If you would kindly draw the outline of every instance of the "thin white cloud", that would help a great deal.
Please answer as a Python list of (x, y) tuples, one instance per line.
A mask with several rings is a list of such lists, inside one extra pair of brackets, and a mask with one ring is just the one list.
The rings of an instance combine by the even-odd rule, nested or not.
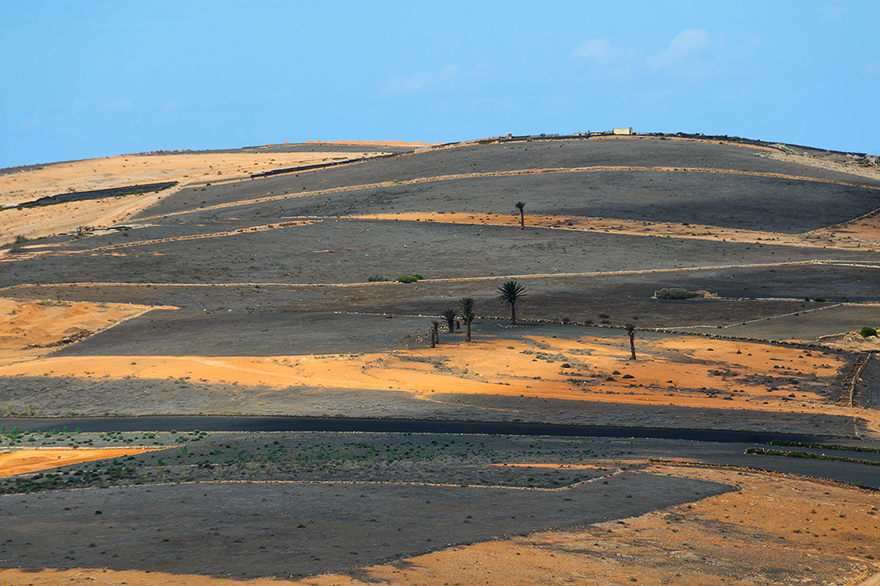
[(467, 81), (471, 81), (486, 77), (490, 74), (491, 67), (485, 64), (481, 64), (468, 71), (463, 71), (454, 65), (448, 65), (438, 71), (417, 73), (407, 77), (394, 77), (387, 80), (380, 88), (380, 92), (386, 94), (394, 94), (410, 96), (447, 87), (451, 87)]
[(109, 112), (122, 112), (134, 110), (135, 107), (133, 101), (126, 99), (117, 100), (105, 103), (102, 105), (102, 109)]
[(408, 77), (395, 77), (387, 80), (380, 89), (381, 93), (412, 95), (440, 86), (448, 85), (455, 82), (462, 75), (455, 65), (449, 65), (436, 72), (423, 72), (417, 73)]
[(592, 66), (592, 73), (604, 76), (621, 79), (635, 74), (637, 62), (637, 51), (633, 49), (628, 49), (612, 44), (608, 39), (591, 39), (582, 43), (574, 49), (570, 55), (571, 61), (586, 61)]
[(669, 70), (676, 71), (680, 73), (701, 73), (705, 68), (705, 64), (695, 57), (698, 52), (710, 44), (710, 38), (708, 32), (702, 29), (686, 29), (677, 35), (671, 42), (667, 48), (660, 51), (647, 60), (646, 64), (650, 71)]
[(621, 48), (611, 44), (607, 39), (593, 39), (584, 42), (575, 49), (571, 54), (571, 58), (576, 59), (587, 59), (601, 67), (606, 67), (620, 61), (623, 51)]

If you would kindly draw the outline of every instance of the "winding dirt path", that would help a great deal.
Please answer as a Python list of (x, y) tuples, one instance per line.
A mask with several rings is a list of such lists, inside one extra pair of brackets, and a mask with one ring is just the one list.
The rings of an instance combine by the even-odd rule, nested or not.
[[(818, 260), (772, 263), (735, 264), (688, 267), (571, 273), (543, 273), (424, 279), (419, 283), (458, 283), (505, 280), (506, 279), (534, 279), (613, 276), (618, 275), (639, 275), (720, 270), (744, 268), (767, 268), (820, 265), (825, 266), (855, 266), (873, 268), (880, 268), (871, 264), (857, 264), (839, 260), (827, 259)], [(387, 281), (381, 282), (329, 283), (238, 282), (232, 283), (169, 283), (147, 282), (76, 282), (19, 284), (0, 289), (0, 293), (35, 287), (43, 289), (81, 287), (132, 287), (225, 288), (248, 287), (311, 288), (397, 287), (397, 282)]]

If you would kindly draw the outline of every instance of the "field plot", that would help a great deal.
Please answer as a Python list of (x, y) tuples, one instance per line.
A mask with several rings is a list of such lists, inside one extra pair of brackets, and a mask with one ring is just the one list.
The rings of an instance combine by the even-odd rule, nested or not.
[[(230, 180), (239, 181), (254, 173), (273, 169), (345, 159), (354, 159), (376, 155), (377, 148), (365, 145), (356, 151), (339, 144), (336, 151), (328, 150), (325, 145), (299, 145), (277, 148), (256, 148), (206, 153), (177, 152), (122, 155), (116, 157), (49, 164), (21, 172), (12, 169), (0, 171), (0, 243), (12, 242), (14, 236), (23, 236), (31, 239), (74, 230), (79, 227), (99, 228), (116, 224), (141, 209), (156, 204), (164, 197), (173, 194), (177, 189), (154, 195), (133, 195), (106, 201), (79, 202), (75, 205), (65, 204), (50, 207), (1, 209), (6, 206), (65, 193), (115, 188), (136, 183), (177, 182), (182, 186), (197, 184), (201, 185)], [(389, 147), (386, 152), (399, 152), (400, 147)]]
[[(844, 338), (846, 334), (860, 330), (863, 324), (880, 323), (880, 305), (831, 305), (817, 309), (812, 303), (809, 310), (767, 320), (729, 327), (724, 334), (739, 337), (812, 341), (822, 338)], [(876, 349), (872, 340), (861, 339), (866, 349)], [(853, 334), (852, 339), (856, 340), (860, 339)]]
[[(604, 575), (613, 583), (621, 570), (642, 580), (657, 574), (707, 580), (747, 575), (756, 584), (770, 576), (825, 581), (836, 575), (864, 576), (872, 558), (871, 537), (880, 526), (873, 492), (728, 468), (756, 462), (737, 445), (661, 440), (624, 440), (413, 434), (269, 434), (262, 436), (205, 433), (89, 434), (54, 433), (27, 436), (49, 444), (95, 445), (144, 441), (161, 445), (152, 453), (74, 465), (34, 477), (0, 480), (0, 502), (10, 526), (0, 552), (41, 571), (0, 570), (5, 579), (52, 585), (69, 578), (93, 578), (99, 583), (228, 583), (226, 579), (258, 584), (263, 576), (289, 583), (431, 583), (452, 576), (463, 584), (477, 576), (526, 584), (551, 571), (556, 576)], [(806, 463), (782, 459), (792, 473), (823, 473)], [(105, 490), (40, 490), (40, 485), (107, 486)], [(149, 504), (132, 509), (131, 501)], [(776, 462), (759, 462), (773, 470)], [(824, 555), (814, 556), (820, 542)]]
[[(279, 145), (230, 151), (140, 154), (0, 174), (0, 204), (41, 196), (163, 181), (181, 184), (159, 193), (0, 212), (0, 433), (0, 508), (8, 522), (0, 547), (0, 582), (52, 585), (86, 580), (95, 584), (457, 584), (614, 583), (871, 584), (879, 578), (880, 369), (870, 328), (880, 329), (880, 175), (872, 168), (849, 168), (816, 151), (795, 157), (775, 148), (658, 136), (474, 142), (436, 148), (388, 143)], [(424, 433), (419, 424), (485, 422), (596, 426), (599, 437)], [(66, 425), (86, 416), (175, 416), (179, 428), (83, 433)], [(333, 432), (331, 425), (341, 417), (375, 421), (406, 420), (412, 432)], [(311, 416), (319, 432), (260, 431), (257, 417)], [(197, 432), (193, 417), (241, 417), (240, 432)], [(507, 280), (523, 286), (515, 325), (498, 289)], [(776, 446), (748, 444), (722, 433), (774, 434)], [(601, 437), (603, 428), (632, 428), (633, 438)], [(470, 325), (462, 316), (461, 299), (473, 298), (475, 317)], [(92, 449), (133, 449), (115, 456)]]

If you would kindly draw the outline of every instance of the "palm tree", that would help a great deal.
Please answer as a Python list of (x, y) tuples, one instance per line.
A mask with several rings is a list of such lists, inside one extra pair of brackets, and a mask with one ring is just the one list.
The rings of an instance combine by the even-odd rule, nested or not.
[(448, 330), (451, 334), (454, 331), (455, 319), (457, 316), (456, 310), (452, 307), (448, 307), (442, 312), (441, 317), (447, 322)]
[(521, 230), (524, 230), (524, 209), (525, 203), (523, 202), (517, 202), (515, 205), (520, 214), (521, 226)]
[(471, 324), (475, 316), (474, 311), (474, 307), (475, 303), (473, 298), (465, 297), (460, 300), (459, 304), (459, 308), (462, 314), (462, 318), (466, 325), (466, 342), (471, 342)]
[(512, 279), (503, 283), (498, 289), (498, 299), (503, 303), (509, 306), (511, 310), (511, 324), (516, 326), (516, 304), (525, 294), (525, 287)]
[(625, 323), (624, 328), (628, 333), (630, 342), (631, 350), (631, 359), (636, 361), (636, 356), (634, 344), (634, 339), (636, 328), (635, 324), (631, 323)]

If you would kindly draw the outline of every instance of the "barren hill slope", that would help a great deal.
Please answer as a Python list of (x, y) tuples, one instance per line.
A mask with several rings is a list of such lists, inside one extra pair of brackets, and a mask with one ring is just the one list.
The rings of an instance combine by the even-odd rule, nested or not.
[[(143, 155), (136, 174), (82, 178), (84, 186), (127, 184), (173, 167), (183, 184), (163, 194), (0, 211), (0, 225), (30, 229), (0, 250), (0, 449), (0, 476), (0, 507), (8, 521), (0, 549), (0, 582), (57, 586), (86, 580), (95, 584), (387, 584), (692, 583), (877, 584), (880, 388), (877, 338), (856, 334), (864, 326), (880, 327), (880, 179), (871, 167), (849, 167), (812, 150), (657, 137), (490, 140), (418, 150), (399, 145), (281, 145), (231, 152)], [(510, 279), (525, 287), (515, 326), (497, 288)], [(462, 325), (460, 299), (474, 298), (476, 320)], [(288, 431), (296, 415), (325, 431)], [(205, 159), (195, 171), (175, 166), (191, 154)], [(351, 422), (378, 427), (336, 433)], [(460, 329), (440, 317), (456, 309)], [(489, 423), (514, 431), (489, 434)], [(785, 439), (769, 451), (766, 437)], [(340, 157), (381, 156), (346, 163)]]
[[(641, 328), (675, 328), (695, 332), (813, 341), (861, 322), (880, 323), (870, 306), (839, 306), (826, 320), (813, 318), (808, 327), (795, 328), (781, 317), (829, 308), (843, 302), (878, 302), (874, 286), (880, 241), (873, 214), (880, 206), (880, 180), (769, 157), (773, 149), (707, 141), (638, 137), (467, 143), (329, 167), (189, 185), (132, 216), (121, 229), (62, 235), (17, 245), (2, 257), (4, 295), (22, 299), (47, 298), (59, 301), (125, 302), (178, 308), (153, 311), (55, 353), (55, 357), (124, 356), (277, 356), (380, 352), (424, 348), (430, 319), (467, 296), (477, 301), (478, 320), (477, 337), (530, 336), (528, 328), (502, 334), (504, 310), (494, 291), (504, 279), (518, 279), (528, 291), (519, 313), (522, 319), (619, 327), (631, 321)], [(128, 405), (138, 411), (281, 412), (291, 409), (286, 401), (227, 403)], [(706, 292), (684, 301), (657, 300), (653, 294), (664, 287)], [(29, 389), (44, 380), (38, 377), (7, 396), (11, 401), (37, 400)], [(581, 326), (564, 326), (567, 338), (595, 331)], [(411, 286), (393, 282), (412, 273), (425, 278)], [(136, 377), (165, 377), (175, 370), (147, 370)], [(332, 407), (320, 401), (306, 413), (324, 413)], [(513, 206), (524, 202), (524, 230)], [(74, 377), (77, 367), (63, 367), (57, 376)], [(236, 382), (232, 373), (213, 382)], [(762, 319), (760, 328), (741, 326)]]

